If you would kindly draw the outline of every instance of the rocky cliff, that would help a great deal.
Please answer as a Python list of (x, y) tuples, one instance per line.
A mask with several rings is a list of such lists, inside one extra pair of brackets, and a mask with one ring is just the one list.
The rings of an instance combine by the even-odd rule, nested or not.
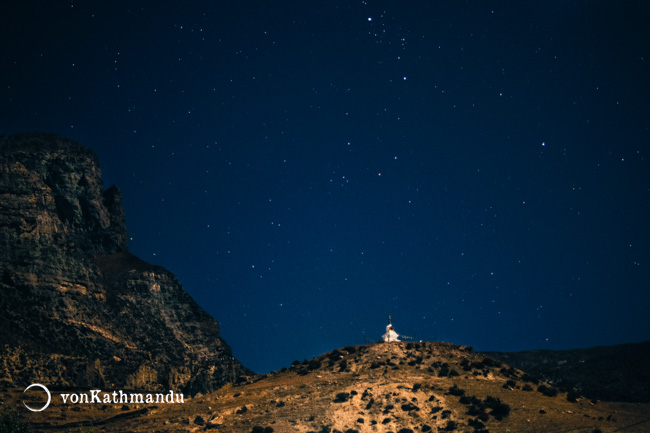
[(114, 186), (104, 190), (97, 156), (83, 145), (52, 134), (19, 134), (0, 138), (0, 387), (21, 387), (34, 382), (63, 387), (120, 387), (155, 390), (173, 389), (191, 394), (213, 390), (250, 372), (233, 358), (230, 347), (220, 338), (218, 323), (188, 295), (175, 277), (163, 268), (146, 263), (128, 252), (128, 238), (120, 193)]

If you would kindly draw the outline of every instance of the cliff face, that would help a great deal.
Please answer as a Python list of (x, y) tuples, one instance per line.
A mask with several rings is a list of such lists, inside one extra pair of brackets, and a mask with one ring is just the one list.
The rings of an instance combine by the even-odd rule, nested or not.
[(149, 264), (128, 253), (128, 239), (120, 193), (115, 187), (104, 190), (97, 156), (82, 145), (51, 134), (19, 134), (0, 138), (0, 385), (21, 387), (39, 381), (50, 385), (120, 387), (156, 390), (174, 389), (190, 394), (209, 391), (250, 372), (232, 357), (230, 348), (220, 337), (217, 322), (197, 305), (172, 274), (160, 267)]

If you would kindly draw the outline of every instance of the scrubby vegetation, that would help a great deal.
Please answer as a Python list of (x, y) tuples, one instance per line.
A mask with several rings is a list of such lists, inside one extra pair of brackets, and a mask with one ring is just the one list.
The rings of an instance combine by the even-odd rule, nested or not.
[[(331, 427), (326, 425), (322, 425), (320, 430), (317, 432), (313, 431), (309, 431), (306, 433), (330, 433), (332, 432)], [(347, 433), (348, 431), (352, 431), (350, 430), (349, 430), (345, 432)], [(352, 430), (355, 432), (356, 432), (356, 430)]]
[(539, 380), (536, 378), (527, 373), (524, 373), (521, 378), (521, 380), (525, 382), (529, 382), (534, 384), (537, 385), (539, 384)]
[(504, 418), (508, 416), (510, 412), (510, 406), (504, 403), (502, 403), (500, 399), (489, 396), (483, 401), (488, 408), (492, 409), (490, 413), (494, 418), (500, 421)]
[(337, 393), (335, 398), (333, 401), (336, 403), (342, 403), (348, 401), (350, 397), (350, 393), (344, 392), (339, 392), (341, 393)]
[(453, 385), (453, 386), (449, 388), (449, 394), (456, 396), (461, 396), (465, 394), (465, 390), (458, 388), (456, 384)]
[[(510, 406), (504, 403), (498, 398), (488, 396), (484, 401), (474, 396), (462, 396), (459, 400), (460, 403), (469, 406), (466, 413), (471, 416), (476, 417), (476, 419), (484, 422), (488, 420), (490, 415), (500, 421), (509, 415), (510, 411)], [(487, 410), (491, 410), (488, 415)]]
[(314, 359), (310, 361), (307, 366), (307, 369), (311, 371), (315, 370), (321, 367), (321, 362), (318, 360)]
[(558, 392), (559, 392), (557, 388), (552, 387), (548, 387), (545, 385), (539, 385), (537, 389), (537, 391), (549, 397), (553, 397), (557, 396)]
[(580, 396), (576, 391), (572, 390), (570, 390), (567, 394), (567, 400), (574, 403), (578, 401), (577, 400)]
[(28, 431), (28, 425), (22, 421), (19, 412), (13, 410), (3, 412), (0, 416), (0, 433), (22, 433)]

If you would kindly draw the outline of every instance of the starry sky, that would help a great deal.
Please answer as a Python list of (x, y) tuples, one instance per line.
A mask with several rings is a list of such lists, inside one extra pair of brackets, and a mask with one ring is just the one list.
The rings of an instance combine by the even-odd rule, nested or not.
[(0, 133), (50, 131), (84, 143), (99, 155), (106, 185), (117, 184), (123, 196), (132, 253), (173, 272), (195, 300), (220, 322), (222, 334), (238, 359), (256, 372), (267, 372), (336, 348), (380, 339), (390, 314), (397, 332), (417, 340), (448, 341), (486, 350), (564, 349), (650, 340), (650, 25), (650, 5), (643, 1), (229, 1), (25, 1), (1, 7)]

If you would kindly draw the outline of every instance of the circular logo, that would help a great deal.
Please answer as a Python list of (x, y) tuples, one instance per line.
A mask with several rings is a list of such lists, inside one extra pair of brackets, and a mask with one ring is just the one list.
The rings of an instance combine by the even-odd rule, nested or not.
[(51, 395), (49, 391), (44, 385), (40, 384), (31, 384), (31, 385), (27, 387), (24, 391), (24, 393), (31, 389), (35, 387), (43, 389), (47, 394), (48, 397), (47, 402), (43, 407), (39, 409), (35, 409), (30, 407), (23, 401), (24, 406), (29, 410), (33, 412), (39, 412), (45, 410), (49, 405), (51, 401)]

